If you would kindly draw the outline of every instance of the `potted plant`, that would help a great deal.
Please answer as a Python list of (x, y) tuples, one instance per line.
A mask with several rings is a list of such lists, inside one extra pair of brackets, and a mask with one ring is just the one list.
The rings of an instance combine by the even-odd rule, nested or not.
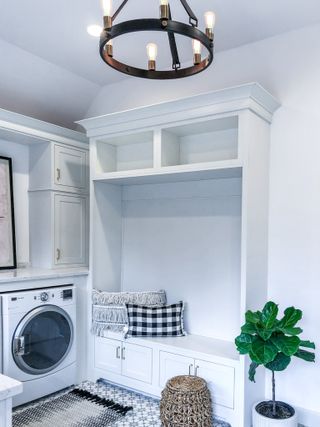
[(241, 327), (241, 334), (235, 340), (236, 347), (240, 354), (244, 355), (248, 354), (252, 362), (249, 369), (249, 379), (255, 383), (256, 369), (261, 365), (271, 371), (272, 375), (272, 400), (261, 402), (253, 406), (253, 427), (268, 427), (272, 426), (291, 427), (298, 427), (297, 415), (293, 407), (283, 402), (276, 401), (275, 392), (275, 372), (284, 371), (288, 366), (294, 356), (309, 362), (315, 362), (315, 353), (305, 349), (315, 349), (315, 345), (313, 342), (301, 340), (298, 336), (304, 331), (296, 325), (302, 318), (302, 311), (293, 307), (288, 308), (284, 311), (284, 315), (279, 321), (277, 318), (279, 310), (277, 305), (273, 302), (268, 302), (261, 311), (253, 312), (248, 310), (245, 316), (246, 323)]

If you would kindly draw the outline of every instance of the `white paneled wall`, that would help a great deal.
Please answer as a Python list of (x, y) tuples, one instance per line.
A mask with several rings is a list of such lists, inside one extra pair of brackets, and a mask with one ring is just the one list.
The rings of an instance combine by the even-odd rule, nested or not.
[[(129, 186), (124, 188), (122, 206), (123, 211), (122, 282), (122, 290), (135, 290), (166, 289), (170, 304), (182, 300), (186, 301), (186, 328), (190, 333), (232, 341), (239, 327), (240, 309), (240, 241), (241, 219), (241, 179), (226, 179), (164, 184)], [(229, 194), (223, 192), (227, 187)]]

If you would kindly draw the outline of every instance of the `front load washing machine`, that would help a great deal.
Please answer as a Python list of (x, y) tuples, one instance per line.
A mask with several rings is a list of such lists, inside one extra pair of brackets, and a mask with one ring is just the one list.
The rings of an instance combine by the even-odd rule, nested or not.
[(47, 395), (75, 384), (76, 380), (76, 301), (75, 288), (71, 285), (41, 289), (12, 292), (0, 294), (1, 304), (1, 332), (0, 341), (2, 373), (23, 383), (23, 393), (14, 398), (14, 407)]

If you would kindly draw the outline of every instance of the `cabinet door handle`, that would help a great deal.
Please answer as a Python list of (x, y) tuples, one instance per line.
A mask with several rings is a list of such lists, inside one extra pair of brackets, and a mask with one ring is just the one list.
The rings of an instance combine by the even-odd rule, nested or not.
[(58, 262), (61, 258), (61, 251), (58, 247), (56, 250), (56, 259)]
[(124, 359), (125, 361), (125, 347), (123, 347), (122, 350), (122, 357), (121, 355), (123, 361)]
[(193, 364), (190, 364), (189, 367), (189, 376), (191, 376), (191, 371), (193, 367)]
[(60, 181), (61, 177), (61, 169), (59, 168), (56, 169), (57, 175), (57, 181)]
[(120, 354), (120, 350), (121, 348), (119, 345), (116, 350), (116, 358), (119, 359), (121, 358)]
[(195, 376), (199, 376), (198, 375), (199, 366), (196, 366), (195, 369)]

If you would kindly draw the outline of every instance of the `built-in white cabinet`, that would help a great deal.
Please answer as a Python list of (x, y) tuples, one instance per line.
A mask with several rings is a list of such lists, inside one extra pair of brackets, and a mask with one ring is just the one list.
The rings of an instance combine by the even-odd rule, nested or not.
[(87, 160), (88, 155), (87, 150), (55, 144), (54, 147), (54, 167), (55, 171), (54, 176), (54, 184), (59, 187), (63, 191), (73, 191), (86, 192), (88, 185)]
[(47, 190), (52, 190), (76, 193), (87, 193), (89, 180), (88, 155), (88, 149), (80, 147), (49, 142), (42, 142), (44, 143), (34, 145), (30, 147), (30, 174), (29, 187), (30, 191)]
[[(263, 376), (258, 377), (254, 389), (248, 379), (248, 360), (244, 357), (234, 357), (234, 338), (239, 332), (246, 311), (263, 305), (267, 301), (269, 152), (270, 128), (274, 112), (280, 107), (278, 101), (258, 84), (254, 83), (161, 104), (84, 120), (78, 123), (84, 126), (90, 139), (91, 189), (91, 227), (90, 242), (92, 267), (91, 284), (93, 288), (109, 291), (129, 291), (166, 289), (172, 303), (183, 299), (186, 303), (184, 320), (191, 339), (141, 340), (153, 349), (153, 378), (151, 386), (114, 374), (108, 375), (109, 380), (159, 396), (167, 379), (174, 375), (191, 373), (205, 377), (212, 391), (215, 413), (236, 427), (248, 427), (251, 423), (251, 409), (254, 402), (265, 399), (265, 381)], [(105, 371), (93, 369), (95, 378), (103, 376)], [(141, 341), (130, 340), (134, 345)]]
[(86, 197), (67, 194), (54, 194), (54, 245), (56, 253), (55, 260), (55, 265), (82, 265), (86, 264), (87, 238), (87, 224), (86, 220), (87, 204), (88, 202)]
[(171, 353), (162, 351), (160, 351), (160, 365), (159, 367), (160, 371), (159, 384), (161, 388), (164, 388), (168, 380), (173, 377), (183, 375), (194, 375), (194, 363), (195, 363), (193, 358)]
[(221, 405), (231, 409), (234, 407), (234, 395), (235, 369), (232, 367), (188, 357), (178, 354), (174, 354), (167, 352), (160, 351), (160, 387), (164, 388), (168, 380), (174, 376), (185, 375), (193, 375), (198, 376), (206, 380), (210, 389), (214, 404)]
[(76, 266), (84, 266), (88, 264), (88, 214), (89, 210), (88, 187), (88, 148), (82, 143), (70, 145), (47, 141), (30, 146), (29, 208), (30, 212), (30, 253), (32, 267), (53, 268)]
[(86, 195), (79, 195), (67, 193), (60, 193), (49, 191), (37, 191), (29, 193), (30, 227), (30, 250), (31, 262), (34, 267), (46, 268), (79, 266), (83, 266), (87, 265), (88, 251), (88, 199)]
[(104, 371), (112, 373), (121, 375), (122, 369), (122, 362), (121, 355), (122, 343), (116, 340), (108, 339), (97, 338), (95, 341), (95, 367)]
[(107, 377), (110, 374), (117, 374), (124, 377), (137, 381), (151, 384), (152, 380), (152, 348), (111, 339), (103, 338), (97, 338), (95, 341), (95, 367), (104, 371)]

